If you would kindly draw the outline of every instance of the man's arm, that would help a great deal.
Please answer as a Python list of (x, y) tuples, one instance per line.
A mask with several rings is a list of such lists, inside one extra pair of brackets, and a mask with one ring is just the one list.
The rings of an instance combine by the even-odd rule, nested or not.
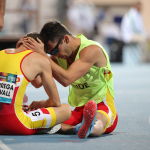
[(30, 83), (36, 88), (40, 88), (42, 85), (42, 81), (40, 76), (38, 75), (35, 80), (34, 80)]
[(38, 70), (39, 75), (41, 79), (43, 86), (49, 98), (47, 100), (37, 101), (33, 101), (29, 107), (29, 109), (39, 108), (46, 107), (44, 108), (49, 107), (56, 107), (60, 106), (60, 100), (56, 85), (52, 76), (51, 66), (50, 65), (50, 61), (44, 57), (42, 56), (40, 56), (40, 60), (38, 57), (39, 60), (37, 64), (38, 66), (36, 70)]
[(5, 10), (5, 6), (6, 0), (0, 0), (0, 31), (1, 31), (4, 25), (4, 20)]
[(72, 83), (86, 74), (92, 66), (92, 65), (96, 65), (99, 64), (99, 67), (103, 67), (106, 66), (107, 62), (106, 57), (104, 55), (102, 49), (97, 46), (92, 45), (85, 48), (80, 52), (80, 56), (79, 59), (72, 63), (68, 69), (69, 70), (65, 70), (63, 69), (52, 61), (51, 59), (51, 62), (52, 70), (54, 78), (61, 84), (66, 87)]
[(72, 63), (68, 69), (69, 70), (65, 70), (55, 63), (54, 59), (53, 58), (56, 60), (55, 56), (51, 56), (51, 58), (48, 57), (44, 51), (44, 50), (45, 49), (41, 48), (41, 44), (36, 42), (35, 40), (28, 40), (29, 43), (24, 44), (25, 47), (29, 49), (34, 49), (34, 51), (35, 51), (46, 57), (50, 60), (52, 69), (53, 77), (61, 84), (66, 87), (67, 86), (74, 82), (76, 80), (85, 75), (89, 70), (92, 66), (93, 65), (94, 65), (100, 68), (100, 67), (104, 67), (107, 65), (107, 61), (105, 56), (101, 48), (95, 45), (92, 45), (85, 48), (80, 52), (80, 56), (79, 59)]
[(56, 85), (52, 75), (51, 66), (49, 60), (44, 58), (45, 62), (42, 62), (42, 71), (40, 75), (43, 85), (44, 88), (49, 97), (49, 99), (45, 101), (45, 107), (52, 106), (60, 106), (60, 100)]

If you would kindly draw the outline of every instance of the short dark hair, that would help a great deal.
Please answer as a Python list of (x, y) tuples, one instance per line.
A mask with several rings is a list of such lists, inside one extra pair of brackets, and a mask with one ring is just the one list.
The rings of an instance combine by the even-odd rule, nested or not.
[(41, 30), (40, 35), (44, 37), (45, 40), (46, 38), (47, 42), (50, 41), (54, 43), (54, 42), (58, 42), (62, 36), (63, 37), (65, 35), (72, 35), (68, 29), (62, 24), (58, 21), (52, 20), (54, 21), (50, 21), (45, 24), (44, 25)]
[(45, 53), (47, 50), (48, 49), (46, 39), (45, 41), (44, 37), (42, 37), (39, 33), (35, 32), (30, 32), (32, 33), (28, 33), (27, 36), (27, 37), (31, 37), (32, 38), (38, 42), (37, 38), (41, 40), (44, 45), (44, 49)]

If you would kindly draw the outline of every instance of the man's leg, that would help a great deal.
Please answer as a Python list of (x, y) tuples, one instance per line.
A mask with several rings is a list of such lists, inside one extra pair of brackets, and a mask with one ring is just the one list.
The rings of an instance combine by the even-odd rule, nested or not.
[[(108, 106), (106, 106), (103, 102), (98, 104), (97, 105), (98, 109), (96, 113), (95, 111), (96, 118), (92, 124), (89, 129), (90, 129), (90, 131), (88, 135), (89, 136), (93, 136), (97, 137), (104, 133), (109, 133), (113, 131), (116, 127), (118, 119), (117, 114), (115, 120), (113, 121), (111, 127), (110, 124), (111, 124), (110, 121), (112, 121), (112, 118), (110, 118), (111, 114), (109, 111)], [(66, 124), (62, 123), (61, 132), (62, 133), (74, 133), (78, 134), (78, 132), (83, 124), (79, 122), (81, 122), (82, 121), (78, 121), (78, 124), (77, 122), (78, 119), (83, 118), (82, 116), (83, 116), (81, 112), (79, 114), (79, 111), (73, 111), (71, 118), (64, 123), (68, 123)], [(72, 123), (73, 125), (69, 125)], [(75, 124), (77, 124), (77, 125), (75, 127)], [(109, 124), (109, 128), (108, 126)], [(83, 138), (85, 138), (84, 136)], [(75, 121), (76, 119), (76, 122)], [(89, 125), (88, 126), (89, 128)]]
[(39, 131), (38, 133), (44, 133), (53, 134), (60, 130), (61, 126), (61, 124), (64, 120), (65, 121), (70, 118), (71, 114), (71, 107), (67, 104), (61, 104), (61, 106), (59, 107), (50, 107), (55, 111), (56, 119), (55, 125), (49, 128)]
[(100, 136), (103, 132), (107, 123), (107, 117), (101, 113), (99, 112), (97, 112), (97, 103), (96, 105), (95, 101), (91, 100), (85, 105), (83, 112), (83, 118), (80, 129), (79, 128), (78, 134), (79, 138), (85, 138), (89, 136), (89, 135), (92, 136)]
[[(71, 107), (67, 104), (62, 104), (58, 107), (53, 107), (43, 108), (35, 110), (37, 112), (34, 112), (30, 111), (31, 114), (37, 113), (42, 115), (42, 116), (41, 118), (39, 114), (38, 118), (35, 114), (36, 118), (39, 122), (42, 118), (44, 118), (43, 120), (42, 127), (46, 126), (45, 127), (45, 129), (40, 128), (40, 129), (37, 128), (41, 126), (41, 123), (38, 124), (36, 123), (37, 132), (35, 132), (39, 134), (44, 133), (52, 134), (55, 133), (59, 130), (60, 130), (61, 126), (61, 123), (66, 120), (70, 118), (71, 114)], [(46, 124), (44, 122), (45, 119), (47, 119)], [(39, 111), (42, 110), (42, 112)], [(33, 122), (32, 122), (33, 124), (35, 123)], [(34, 118), (33, 120), (35, 121)]]
[(83, 116), (83, 112), (84, 106), (80, 107), (77, 107), (73, 110), (70, 118), (61, 124), (61, 128), (60, 133), (62, 133), (67, 134), (68, 132), (68, 134), (72, 133), (70, 134), (77, 133), (75, 126), (82, 122)]
[(72, 132), (75, 127), (75, 126), (70, 125), (62, 123), (61, 126), (61, 130), (58, 132), (64, 134), (68, 134), (72, 133)]
[[(64, 123), (61, 124), (61, 130), (58, 132), (66, 134), (69, 133), (76, 133), (77, 135), (79, 128), (80, 130), (81, 125), (80, 123), (82, 122), (83, 116), (83, 112), (82, 114), (84, 107), (82, 107), (79, 112), (79, 110), (72, 111), (72, 115), (70, 119)], [(104, 130), (107, 123), (107, 118), (103, 113), (97, 112), (96, 115), (96, 120), (94, 120), (94, 126), (93, 130), (90, 134), (90, 136), (99, 136), (103, 133), (103, 129)], [(66, 123), (68, 124), (65, 124)]]
[(55, 125), (58, 124), (59, 124), (65, 121), (71, 117), (71, 107), (67, 104), (61, 104), (61, 106), (59, 107), (50, 107), (54, 109), (53, 110), (55, 111), (56, 116), (56, 120)]
[(107, 124), (107, 118), (103, 113), (97, 112), (96, 117), (96, 119), (93, 131), (91, 132), (90, 136), (96, 136), (96, 137), (100, 136), (103, 132)]

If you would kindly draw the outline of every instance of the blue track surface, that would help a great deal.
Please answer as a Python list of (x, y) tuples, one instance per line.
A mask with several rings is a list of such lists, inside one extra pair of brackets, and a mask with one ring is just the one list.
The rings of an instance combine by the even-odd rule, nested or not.
[[(119, 118), (117, 127), (113, 133), (96, 138), (79, 139), (76, 135), (63, 135), (55, 134), (51, 135), (47, 134), (41, 134), (29, 136), (0, 136), (0, 150), (99, 150), (132, 150), (150, 150), (150, 126), (149, 122), (150, 112), (150, 64), (131, 63), (131, 64), (124, 63), (122, 64), (112, 64), (112, 68), (114, 73), (114, 79), (115, 99), (115, 103)], [(57, 83), (61, 99), (63, 103), (67, 101), (68, 88), (63, 88)], [(26, 92), (31, 100), (36, 100), (34, 88), (33, 91), (30, 85)], [(42, 95), (42, 89), (36, 93), (40, 100), (41, 97), (46, 97), (46, 95)]]

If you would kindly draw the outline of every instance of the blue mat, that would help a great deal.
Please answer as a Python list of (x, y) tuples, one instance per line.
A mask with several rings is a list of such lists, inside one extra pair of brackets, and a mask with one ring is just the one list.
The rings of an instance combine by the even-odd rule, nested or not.
[[(97, 138), (93, 138), (93, 137), (85, 139), (80, 139), (75, 135), (68, 135), (52, 134), (54, 135), (46, 134), (40, 134), (28, 136), (0, 136), (0, 150), (99, 150), (132, 150), (142, 150), (140, 149), (149, 150), (150, 148), (150, 126), (149, 122), (150, 112), (150, 64), (133, 64), (129, 65), (121, 64), (112, 64), (112, 68), (114, 73), (114, 79), (115, 99), (115, 103), (118, 114), (118, 124), (116, 129), (112, 133), (107, 135), (103, 135)], [(67, 103), (67, 99), (68, 89), (64, 88), (57, 83), (59, 93), (62, 101)], [(29, 86), (27, 93), (32, 100), (32, 95), (35, 100), (34, 95), (34, 91), (31, 91), (32, 94), (31, 96), (28, 90), (31, 90), (31, 87)], [(43, 96), (41, 92), (41, 97)]]

